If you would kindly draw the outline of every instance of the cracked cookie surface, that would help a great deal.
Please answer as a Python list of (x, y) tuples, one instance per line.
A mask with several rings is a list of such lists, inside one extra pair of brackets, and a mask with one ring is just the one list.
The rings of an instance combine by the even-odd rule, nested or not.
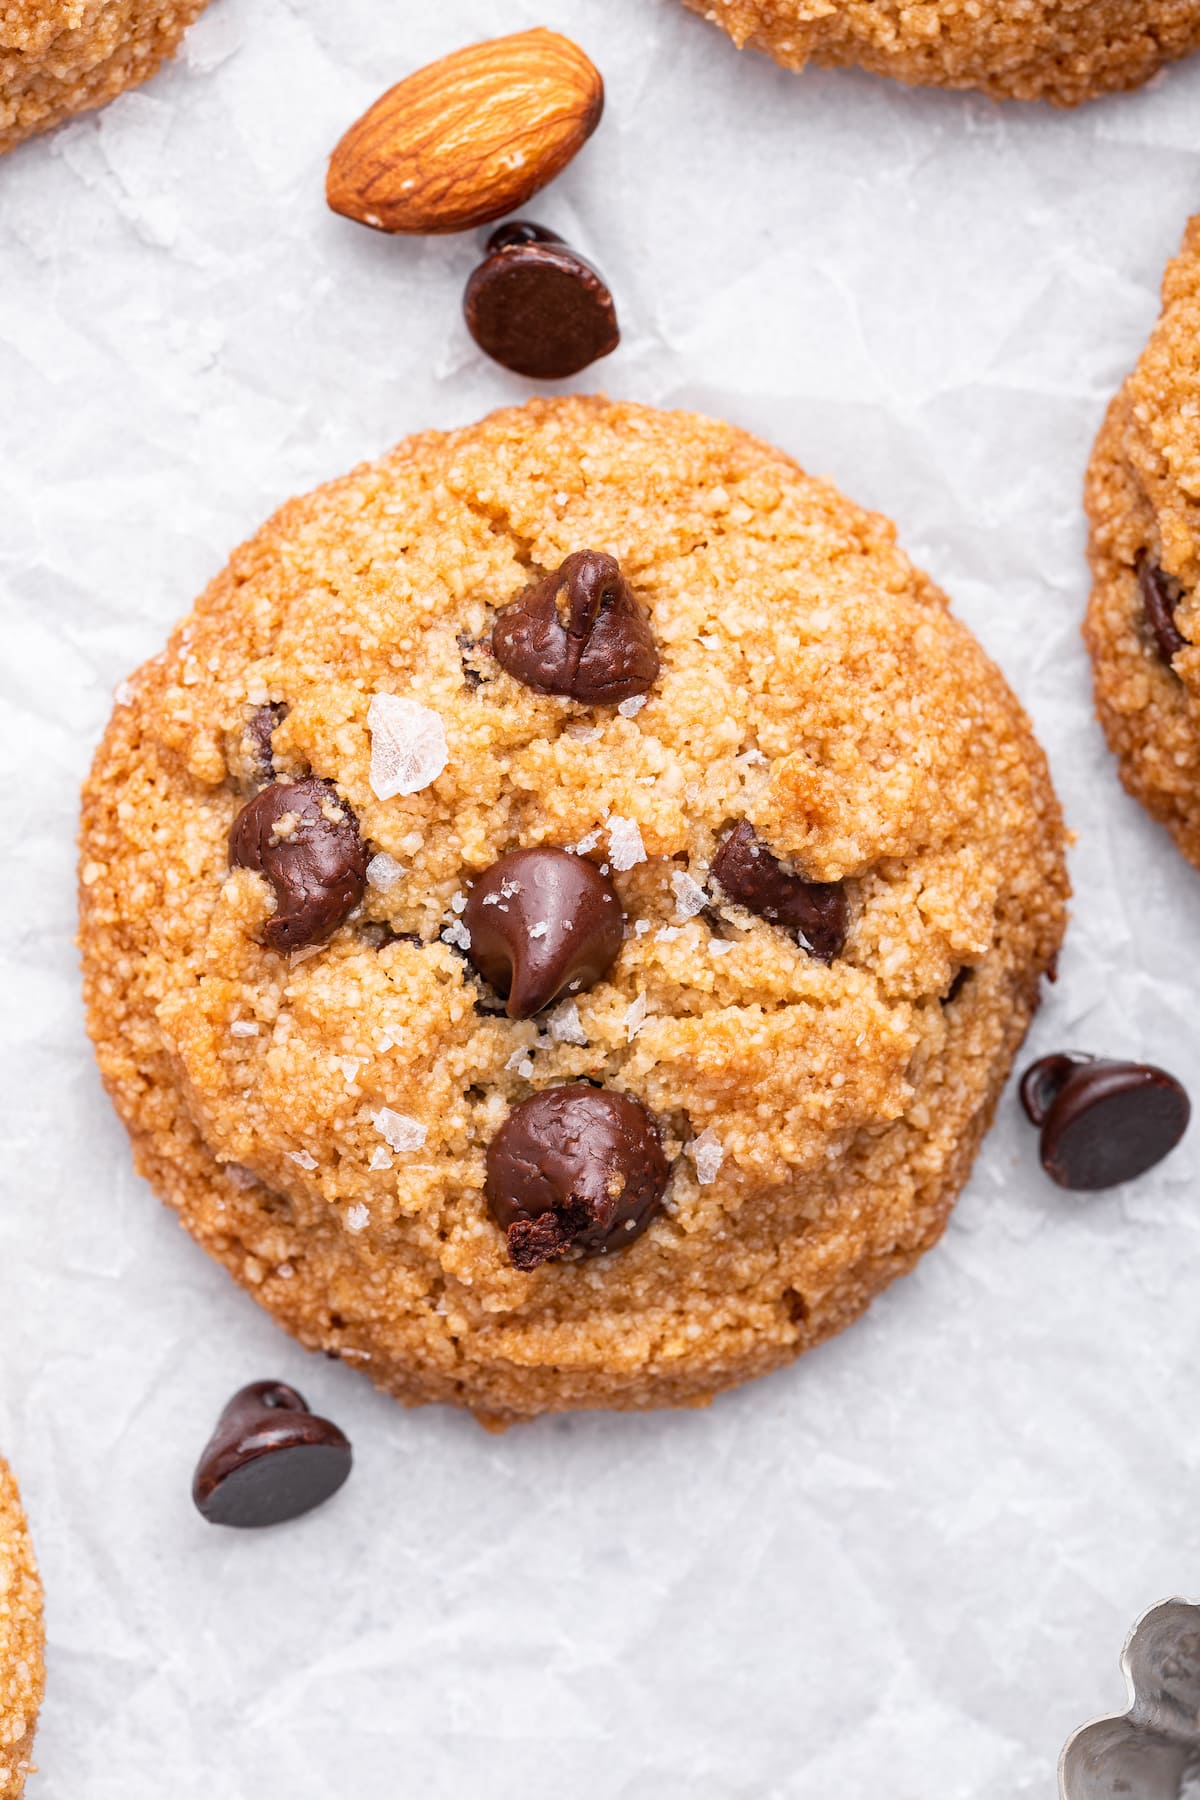
[(104, 105), (121, 92), (148, 79), (176, 49), (185, 30), (208, 4), (208, 0), (0, 0), (0, 153), (75, 114)]
[(996, 98), (1045, 99), (1068, 107), (1101, 94), (1141, 86), (1164, 64), (1200, 48), (1200, 0), (984, 0), (964, 5), (961, 0), (684, 0), (688, 6), (728, 32), (739, 46), (763, 50), (785, 67), (800, 70), (809, 62), (835, 66), (856, 65), (910, 84), (982, 89)]
[(1186, 857), (1200, 867), (1200, 214), (1188, 226), (1180, 255), (1169, 265), (1163, 285), (1163, 313), (1137, 366), (1114, 398), (1096, 443), (1087, 478), (1086, 501), (1091, 529), (1089, 550), (1094, 582), (1084, 633), (1094, 666), (1097, 711), (1126, 789), (1165, 825)]
[[(999, 673), (895, 543), (893, 529), (742, 431), (698, 417), (588, 399), (534, 401), (457, 432), (425, 434), (281, 511), (234, 556), (160, 655), (125, 685), (84, 793), (80, 927), (90, 1025), (104, 1076), (147, 1176), (197, 1239), (306, 1345), (337, 1353), (406, 1402), (453, 1401), (498, 1424), (553, 1409), (687, 1404), (782, 1363), (844, 1325), (938, 1238), (969, 1168), (1063, 932), (1066, 887), (1059, 810), (1027, 720)], [(516, 1105), (550, 1085), (591, 1081), (641, 1102), (656, 1122), (670, 1174), (661, 1211), (627, 1249), (515, 1268), (485, 1197), (487, 1148)], [(541, 845), (575, 849), (610, 875), (627, 921), (619, 955), (592, 984), (535, 1018), (510, 1018), (463, 951), (469, 886), (507, 852)], [(613, 555), (652, 628), (661, 666), (649, 692), (614, 707), (530, 689), (489, 654), (499, 612), (584, 547)], [(229, 828), (262, 768), (264, 735), (275, 779), (329, 781), (357, 820), (368, 862), (364, 900), (322, 944), (279, 955), (261, 938), (275, 902), (261, 874), (228, 865)], [(845, 930), (824, 961), (795, 932), (736, 903), (709, 876), (722, 841), (743, 820), (795, 876), (844, 888)], [(370, 721), (405, 705), (444, 727), (409, 791), (377, 797)]]
[(31, 1758), (36, 1721), (43, 1690), (43, 1638), (41, 1589), (28, 1530), (14, 1478), (4, 1461), (0, 1458), (0, 1800), (19, 1800), (32, 1765)]

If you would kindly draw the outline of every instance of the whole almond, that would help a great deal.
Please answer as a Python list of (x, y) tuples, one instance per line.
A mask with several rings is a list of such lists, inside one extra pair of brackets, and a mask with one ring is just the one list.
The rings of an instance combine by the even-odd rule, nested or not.
[(604, 100), (603, 79), (585, 54), (565, 36), (540, 28), (472, 45), (420, 70), (390, 89), (350, 128), (332, 154), (327, 179), (327, 201), (332, 210), (382, 231), (429, 234), (459, 231), (490, 222), (518, 208), (557, 175), (582, 147), (600, 120)]

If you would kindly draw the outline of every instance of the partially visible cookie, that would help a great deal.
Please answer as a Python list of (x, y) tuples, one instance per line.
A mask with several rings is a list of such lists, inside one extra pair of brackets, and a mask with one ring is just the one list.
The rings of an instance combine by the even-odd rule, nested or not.
[(1084, 633), (1094, 664), (1097, 710), (1126, 787), (1170, 832), (1185, 856), (1200, 867), (1200, 214), (1189, 223), (1180, 256), (1167, 268), (1162, 315), (1138, 364), (1112, 402), (1095, 447), (1085, 486), (1094, 584)]
[(101, 106), (126, 89), (144, 82), (174, 53), (185, 30), (206, 6), (209, 0), (0, 0), (0, 154), (11, 149), (26, 137), (48, 129), (72, 115)]
[(5, 1463), (0, 1459), (0, 1800), (17, 1800), (24, 1790), (25, 1778), (32, 1768), (31, 1751), (44, 1680), (41, 1588), (27, 1527), (14, 1478)]
[(1140, 86), (1167, 62), (1200, 48), (1200, 0), (975, 0), (969, 5), (960, 0), (685, 0), (690, 7), (727, 31), (738, 45), (764, 50), (783, 66), (800, 70), (810, 61), (823, 65), (856, 65), (910, 84), (981, 89), (996, 98), (1043, 99), (1068, 107), (1104, 93)]
[(463, 1403), (492, 1423), (568, 1408), (689, 1404), (783, 1363), (846, 1324), (938, 1238), (969, 1169), (1064, 929), (1063, 831), (1044, 759), (1013, 693), (936, 589), (897, 548), (893, 530), (746, 433), (706, 418), (590, 399), (532, 402), (456, 432), (425, 434), (278, 513), (213, 583), (164, 651), (125, 685), (84, 794), (81, 939), (91, 1031), (104, 1075), (145, 1172), (197, 1239), (303, 1342), (354, 1363), (403, 1400)]

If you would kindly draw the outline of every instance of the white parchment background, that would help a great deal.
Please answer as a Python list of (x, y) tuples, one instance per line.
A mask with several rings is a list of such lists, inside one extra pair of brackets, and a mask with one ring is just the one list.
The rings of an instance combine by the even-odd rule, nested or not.
[[(948, 589), (1036, 716), (1078, 841), (1070, 946), (1032, 1042), (1162, 1059), (1200, 1091), (1200, 881), (1120, 791), (1093, 721), (1078, 626), (1086, 595), (1080, 479), (1102, 408), (1155, 318), (1160, 273), (1200, 195), (1200, 62), (1171, 71), (1149, 91), (1066, 116), (840, 75), (787, 76), (664, 0), (216, 0), (176, 66), (143, 91), (0, 162), (0, 549), (3, 835), (0, 1440), (22, 1475), (48, 1585), (50, 1682), (31, 1800), (392, 1800), (401, 1794), (494, 1800), (997, 1800), (1048, 1795), (1067, 1731), (1123, 1698), (1115, 1657), (1136, 1612), (1172, 1591), (1199, 1595), (1200, 1129), (1168, 1165), (1130, 1190), (1078, 1203), (1046, 1183), (1010, 1093), (944, 1245), (857, 1329), (794, 1369), (696, 1414), (559, 1419), (493, 1440), (460, 1415), (401, 1412), (348, 1370), (304, 1356), (209, 1263), (134, 1177), (83, 1040), (72, 940), (75, 794), (117, 680), (154, 650), (231, 548), (278, 503), (417, 428), (464, 422), (524, 390), (474, 352), (457, 315), (472, 240), (385, 241), (323, 208), (323, 160), (346, 123), (401, 72), (475, 37), (545, 22), (575, 33), (608, 77), (609, 111), (589, 149), (533, 211), (599, 260), (618, 296), (626, 342), (590, 384), (651, 402), (702, 407), (754, 428), (899, 521), (906, 546)], [(265, 1374), (291, 1379), (353, 1435), (358, 1467), (338, 1502), (300, 1524), (256, 1537), (209, 1530), (188, 1502), (192, 1462), (228, 1392)]]

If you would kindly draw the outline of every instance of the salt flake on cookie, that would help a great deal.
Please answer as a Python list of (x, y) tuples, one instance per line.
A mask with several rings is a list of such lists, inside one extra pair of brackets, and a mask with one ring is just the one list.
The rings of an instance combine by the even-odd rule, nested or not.
[(413, 699), (388, 693), (376, 693), (371, 700), (367, 722), (371, 737), (370, 785), (378, 800), (415, 794), (429, 786), (445, 770), (449, 753), (443, 721), (437, 712)]

